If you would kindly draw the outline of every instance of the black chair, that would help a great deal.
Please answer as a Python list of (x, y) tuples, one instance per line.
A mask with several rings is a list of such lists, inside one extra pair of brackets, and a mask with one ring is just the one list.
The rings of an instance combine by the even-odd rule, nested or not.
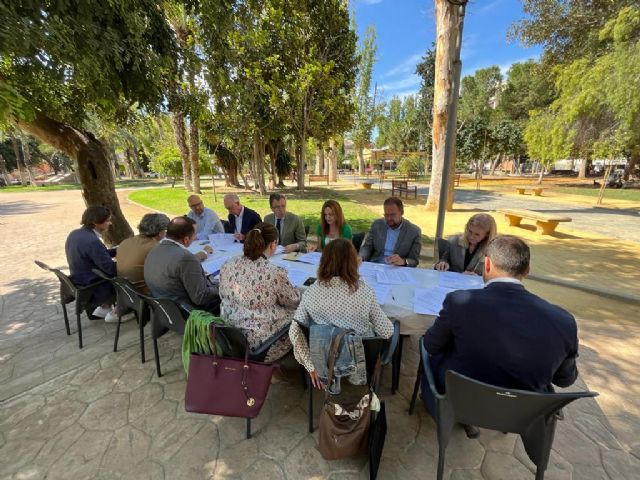
[(442, 238), (436, 238), (436, 241), (434, 245), (434, 263), (438, 263), (443, 256), (445, 252), (446, 252), (450, 249), (449, 243), (446, 239)]
[(226, 220), (221, 219), (221, 222), (225, 233), (234, 233), (234, 227), (232, 227), (230, 223)]
[(139, 329), (139, 336), (141, 355), (141, 363), (145, 363), (144, 332), (144, 326), (150, 321), (150, 311), (148, 303), (140, 295), (140, 293), (131, 282), (121, 276), (109, 277), (100, 270), (93, 269), (94, 273), (112, 284), (116, 293), (116, 309), (118, 314), (118, 318), (113, 351), (117, 352), (118, 343), (122, 317), (130, 312), (135, 314)]
[[(367, 371), (367, 381), (373, 390), (377, 392), (378, 384), (371, 385), (372, 377), (376, 362), (380, 355), (382, 367), (380, 374), (381, 378), (384, 366), (389, 364), (392, 360), (398, 341), (400, 334), (400, 325), (398, 321), (393, 321), (394, 331), (392, 336), (388, 339), (378, 337), (364, 338), (362, 339), (365, 352), (366, 365)], [(309, 390), (308, 414), (309, 428), (309, 433), (313, 433), (314, 429), (313, 394), (313, 388), (310, 377), (302, 365), (301, 367), (305, 380), (304, 387)], [(308, 342), (310, 330), (308, 326), (299, 324)]]
[(304, 228), (305, 232), (305, 236), (308, 236), (309, 235), (310, 227), (309, 225), (305, 225)]
[(358, 253), (365, 237), (366, 233), (354, 233), (352, 237), (352, 243), (357, 251)]
[(160, 365), (158, 344), (157, 339), (169, 331), (173, 331), (183, 336), (186, 321), (191, 307), (180, 305), (172, 299), (164, 298), (156, 298), (149, 296), (137, 294), (147, 302), (151, 312), (151, 330), (154, 349), (154, 354), (156, 366), (156, 370), (158, 377), (162, 376)]
[(435, 413), (439, 450), (437, 479), (442, 480), (444, 471), (445, 453), (455, 422), (499, 431), (516, 433), (521, 436), (526, 453), (536, 466), (536, 480), (542, 480), (548, 463), (555, 432), (556, 423), (560, 409), (577, 399), (598, 396), (597, 392), (541, 393), (519, 390), (509, 390), (477, 381), (451, 370), (446, 372), (446, 394), (442, 395), (437, 392), (433, 375), (429, 362), (429, 355), (425, 348), (421, 337), (420, 342), (421, 360), (410, 406), (409, 413), (413, 414), (417, 393), (423, 372), (426, 371), (429, 387), (435, 398)]
[[(238, 358), (244, 358), (247, 342), (245, 335), (240, 328), (227, 325), (216, 325), (216, 344), (221, 347), (223, 356)], [(287, 325), (267, 340), (256, 349), (250, 349), (249, 354), (249, 360), (257, 362), (264, 362), (268, 352), (275, 342), (288, 334), (289, 329), (289, 325)], [(246, 438), (250, 439), (252, 435), (251, 432), (251, 419), (246, 417)]]
[(105, 280), (100, 280), (88, 285), (79, 287), (73, 284), (70, 278), (58, 269), (52, 268), (40, 261), (34, 260), (35, 264), (44, 270), (54, 273), (60, 282), (60, 302), (62, 306), (67, 335), (71, 335), (66, 305), (75, 301), (76, 314), (79, 348), (83, 348), (81, 319), (80, 318), (82, 311), (87, 310), (87, 316), (91, 313), (88, 311), (97, 306), (91, 303), (91, 300), (94, 290), (105, 282)]

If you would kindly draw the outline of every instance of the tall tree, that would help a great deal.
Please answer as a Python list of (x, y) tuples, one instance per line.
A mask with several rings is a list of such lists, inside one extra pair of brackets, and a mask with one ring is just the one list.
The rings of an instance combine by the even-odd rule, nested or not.
[(428, 48), (422, 59), (416, 66), (416, 73), (420, 76), (421, 80), (419, 93), (418, 114), (418, 150), (430, 150), (431, 144), (433, 117), (433, 102), (435, 83), (435, 48)]
[(360, 62), (358, 68), (358, 74), (356, 82), (355, 97), (355, 108), (354, 125), (351, 134), (358, 162), (358, 169), (360, 174), (364, 173), (365, 168), (363, 150), (371, 141), (371, 136), (376, 119), (375, 108), (375, 90), (373, 96), (371, 90), (371, 82), (374, 63), (377, 49), (376, 42), (376, 29), (372, 26), (368, 26), (360, 46), (359, 51)]
[(133, 233), (120, 209), (107, 151), (95, 135), (85, 129), (88, 112), (114, 119), (125, 117), (134, 102), (151, 111), (161, 104), (168, 79), (175, 76), (176, 67), (173, 37), (162, 12), (155, 0), (125, 0), (70, 2), (32, 2), (18, 1), (0, 1), (0, 16), (3, 20), (0, 32), (0, 82), (7, 84), (25, 99), (32, 115), (15, 116), (10, 120), (23, 131), (64, 152), (76, 162), (82, 186), (82, 195), (87, 205), (105, 205), (113, 211), (113, 225), (106, 238), (115, 244)]

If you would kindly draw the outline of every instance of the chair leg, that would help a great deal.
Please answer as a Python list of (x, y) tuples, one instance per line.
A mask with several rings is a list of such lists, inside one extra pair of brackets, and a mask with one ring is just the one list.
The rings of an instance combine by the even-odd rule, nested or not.
[(82, 331), (81, 322), (81, 316), (80, 312), (76, 312), (77, 326), (78, 335), (79, 343), (79, 348), (82, 349), (83, 347)]
[(313, 387), (311, 383), (310, 377), (307, 376), (309, 394), (308, 411), (309, 433), (313, 433), (314, 429), (314, 423), (313, 416), (314, 418), (313, 405)]
[(246, 418), (246, 439), (250, 439), (251, 437), (251, 420), (250, 418)]
[(114, 345), (113, 350), (115, 352), (117, 352), (117, 348), (119, 337), (122, 316), (119, 313), (118, 318), (118, 320), (116, 330), (114, 341)]
[(545, 473), (545, 469), (538, 467), (537, 468), (536, 473), (535, 480), (543, 480), (544, 478)]
[(442, 480), (443, 478), (444, 473), (445, 457), (445, 451), (446, 447), (442, 447), (439, 443), (438, 467), (437, 474), (437, 480)]
[(420, 360), (418, 367), (416, 379), (410, 403), (409, 412), (410, 415), (413, 415), (418, 392), (421, 379), (423, 372), (423, 366)]
[(139, 329), (140, 346), (141, 358), (141, 363), (145, 363), (145, 356), (144, 335), (144, 324), (142, 319), (138, 319)]
[(65, 304), (61, 302), (62, 307), (63, 311), (64, 318), (67, 335), (71, 335), (70, 327), (68, 317), (67, 309)]
[(302, 381), (303, 389), (306, 391), (308, 387), (307, 382), (307, 372), (304, 366), (300, 365), (300, 369), (302, 377)]
[(157, 339), (154, 338), (153, 341), (154, 349), (154, 353), (156, 365), (157, 376), (160, 377), (162, 376), (160, 366), (159, 354), (158, 347)]
[(397, 347), (394, 353), (392, 361), (392, 394), (395, 394), (398, 389), (399, 385), (399, 380), (401, 365), (403, 346), (404, 336), (400, 335)]

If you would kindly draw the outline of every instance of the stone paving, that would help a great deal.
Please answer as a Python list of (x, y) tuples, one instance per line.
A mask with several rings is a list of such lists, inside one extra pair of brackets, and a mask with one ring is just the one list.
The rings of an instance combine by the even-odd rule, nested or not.
[[(57, 280), (31, 263), (36, 258), (57, 267), (65, 265), (63, 246), (68, 231), (76, 227), (84, 206), (78, 191), (0, 195), (0, 263), (3, 267), (0, 295), (0, 479), (225, 478), (301, 479), (306, 478), (352, 479), (369, 477), (365, 457), (326, 463), (316, 450), (317, 434), (306, 433), (307, 398), (301, 386), (298, 371), (290, 358), (284, 366), (288, 381), (274, 384), (261, 415), (253, 422), (254, 438), (244, 440), (244, 420), (188, 414), (184, 410), (185, 377), (180, 360), (180, 338), (169, 333), (159, 341), (164, 377), (158, 378), (152, 361), (140, 363), (135, 322), (123, 325), (118, 353), (111, 352), (115, 326), (83, 317), (84, 349), (78, 351), (76, 334), (66, 335), (58, 301)], [(599, 398), (576, 402), (566, 409), (566, 420), (559, 422), (547, 479), (640, 479), (640, 385), (637, 374), (640, 363), (640, 326), (625, 304), (597, 298), (610, 314), (599, 320), (579, 319), (581, 344), (580, 377), (575, 388), (600, 391)], [(379, 478), (436, 478), (437, 446), (434, 423), (420, 407), (413, 418), (406, 413), (417, 364), (416, 337), (406, 343), (399, 393), (390, 395), (388, 370), (381, 391), (387, 403), (389, 429)], [(446, 478), (454, 480), (483, 479), (533, 479), (533, 468), (516, 436), (483, 430), (479, 440), (468, 440), (458, 428), (448, 449)], [(122, 207), (133, 226), (144, 210), (126, 203)], [(573, 306), (594, 300), (584, 294), (564, 291), (564, 296), (573, 296)], [(532, 282), (529, 288), (549, 294), (558, 289)], [(152, 359), (152, 344), (147, 336), (147, 356)]]

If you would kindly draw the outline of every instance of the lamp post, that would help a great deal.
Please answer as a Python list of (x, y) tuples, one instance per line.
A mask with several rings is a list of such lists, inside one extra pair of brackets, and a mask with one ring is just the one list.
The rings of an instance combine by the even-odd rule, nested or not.
[(445, 216), (450, 176), (453, 161), (453, 145), (455, 141), (457, 105), (458, 101), (462, 63), (460, 57), (461, 50), (465, 10), (468, 0), (447, 0), (452, 5), (458, 6), (458, 30), (453, 62), (453, 85), (451, 93), (452, 97), (449, 106), (447, 118), (447, 125), (444, 149), (445, 161), (443, 165), (441, 186), (436, 229), (436, 238), (442, 238), (443, 233)]

